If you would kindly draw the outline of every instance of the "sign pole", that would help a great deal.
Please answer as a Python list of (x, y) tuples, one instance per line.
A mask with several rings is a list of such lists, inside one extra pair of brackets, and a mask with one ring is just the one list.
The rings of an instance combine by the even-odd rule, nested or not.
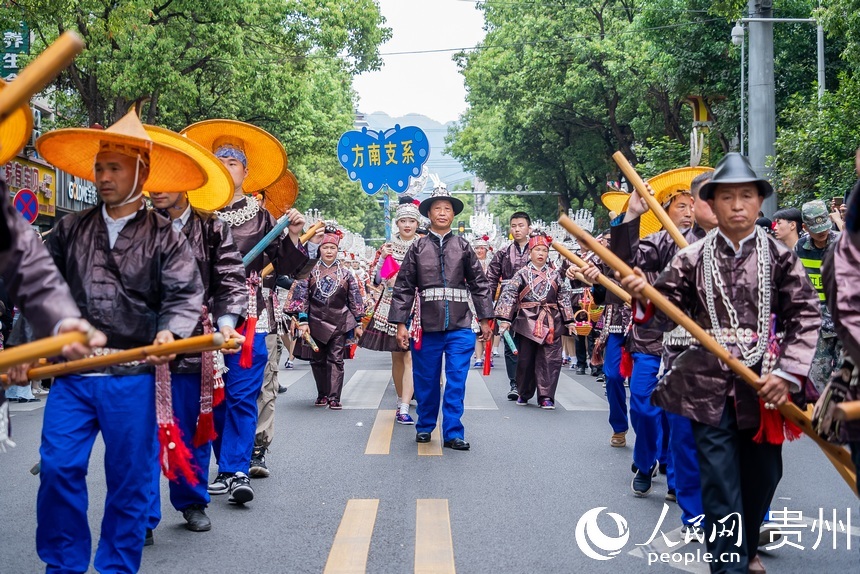
[(385, 234), (386, 242), (390, 242), (392, 237), (390, 199), (391, 190), (387, 185), (383, 190), (383, 202)]

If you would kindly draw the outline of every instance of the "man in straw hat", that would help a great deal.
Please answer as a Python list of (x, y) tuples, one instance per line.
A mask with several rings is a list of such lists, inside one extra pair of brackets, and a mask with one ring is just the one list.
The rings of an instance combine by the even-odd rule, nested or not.
[[(430, 234), (416, 240), (406, 253), (395, 283), (388, 320), (397, 326), (397, 338), (402, 348), (410, 347), (410, 330), (407, 326), (411, 319), (414, 390), (417, 402), (416, 442), (431, 442), (431, 433), (437, 425), (441, 397), (443, 410), (442, 435), (444, 446), (456, 450), (469, 450), (470, 446), (464, 439), (464, 428), (460, 420), (464, 410), (465, 384), (475, 343), (475, 333), (471, 330), (472, 314), (469, 309), (470, 295), (480, 323), (482, 341), (489, 341), (492, 335), (488, 320), (494, 316), (488, 283), (475, 253), (465, 238), (451, 234), (451, 225), (455, 216), (463, 210), (463, 203), (452, 195), (440, 184), (419, 206), (420, 214), (430, 219)], [(446, 382), (444, 396), (439, 397), (443, 354), (445, 359)], [(417, 291), (419, 300), (416, 317), (411, 316)]]
[[(269, 331), (269, 317), (264, 303), (259, 275), (266, 264), (261, 254), (246, 266), (246, 283), (249, 294), (247, 316), (242, 332), (246, 337), (241, 354), (225, 356), (225, 402), (215, 409), (215, 427), (218, 437), (213, 443), (219, 473), (208, 488), (210, 494), (230, 494), (228, 502), (242, 504), (252, 501), (254, 494), (249, 478), (252, 455), (256, 465), (265, 465), (265, 448), (255, 447), (258, 413), (257, 400), (262, 388), (268, 356), (266, 337)], [(228, 224), (239, 251), (243, 256), (252, 250), (276, 225), (275, 218), (250, 194), (269, 188), (281, 178), (287, 167), (287, 155), (281, 143), (269, 133), (253, 125), (238, 121), (217, 119), (199, 122), (184, 129), (181, 133), (213, 153), (224, 165), (233, 180), (233, 195), (229, 204), (216, 214)], [(310, 257), (298, 240), (305, 223), (303, 215), (293, 208), (285, 213), (290, 222), (287, 232), (263, 251), (273, 265), (276, 275), (295, 275), (304, 269)]]
[[(198, 321), (203, 293), (199, 272), (187, 241), (173, 230), (170, 221), (146, 209), (142, 196), (144, 185), (151, 191), (173, 191), (200, 188), (208, 178), (196, 160), (178, 149), (152, 141), (133, 110), (106, 130), (79, 128), (52, 131), (37, 139), (37, 150), (47, 161), (71, 174), (94, 181), (101, 201), (96, 207), (62, 218), (48, 238), (48, 247), (83, 316), (107, 335), (109, 348), (126, 349), (152, 344), (162, 344), (191, 335)], [(91, 542), (87, 520), (86, 472), (93, 443), (100, 430), (105, 444), (105, 470), (108, 486), (101, 536), (95, 558), (95, 569), (104, 572), (136, 572), (140, 565), (156, 450), (153, 438), (157, 422), (161, 431), (173, 431), (169, 388), (154, 381), (152, 365), (145, 362), (113, 366), (88, 374), (57, 377), (45, 410), (41, 450), (41, 481), (37, 501), (37, 550), (49, 570), (83, 572), (89, 568)], [(160, 457), (183, 472), (189, 471), (180, 437), (165, 438)], [(162, 357), (149, 362), (162, 364), (171, 357)]]
[[(150, 193), (151, 203), (158, 212), (171, 220), (173, 228), (188, 239), (203, 281), (204, 301), (194, 335), (211, 333), (215, 327), (228, 339), (245, 340), (235, 330), (237, 323), (243, 321), (248, 299), (242, 260), (228, 225), (211, 212), (228, 204), (233, 194), (232, 179), (223, 164), (202, 146), (174, 132), (153, 126), (144, 126), (154, 141), (177, 147), (195, 158), (207, 173), (208, 182), (200, 188), (179, 193)], [(224, 399), (223, 382), (216, 366), (216, 351), (193, 355), (184, 355), (171, 362), (173, 406), (183, 435), (193, 440), (193, 464), (198, 481), (193, 485), (184, 480), (169, 483), (171, 505), (183, 514), (188, 529), (197, 532), (210, 530), (211, 522), (205, 511), (210, 499), (207, 489), (211, 442), (214, 438), (213, 406)], [(148, 525), (149, 536), (161, 520), (160, 476), (155, 466), (153, 474), (153, 493)]]
[[(697, 343), (679, 355), (652, 395), (656, 406), (691, 419), (700, 468), (706, 533), (736, 517), (732, 536), (707, 536), (707, 550), (715, 556), (733, 553), (741, 559), (730, 563), (711, 563), (711, 572), (764, 572), (764, 567), (757, 555), (758, 531), (782, 474), (781, 446), (786, 436), (796, 438), (798, 429), (786, 422), (775, 408), (789, 400), (789, 393), (802, 390), (815, 349), (818, 314), (816, 296), (796, 255), (755, 225), (763, 200), (773, 193), (770, 183), (757, 177), (744, 156), (730, 152), (718, 164), (711, 180), (700, 189), (700, 198), (710, 204), (719, 225), (698, 242), (677, 253), (653, 286), (699, 324), (708, 327), (716, 340), (749, 367), (760, 372), (762, 387), (758, 394)], [(637, 268), (635, 274), (621, 283), (639, 301), (646, 282), (644, 272)], [(655, 309), (637, 304), (634, 313), (636, 322), (647, 322)], [(675, 325), (659, 312), (653, 324), (670, 331)]]

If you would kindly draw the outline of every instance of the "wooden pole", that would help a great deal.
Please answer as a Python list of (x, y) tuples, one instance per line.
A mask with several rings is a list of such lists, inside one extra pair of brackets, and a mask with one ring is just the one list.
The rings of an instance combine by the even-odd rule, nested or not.
[[(619, 285), (601, 273), (598, 277), (598, 282), (609, 291), (610, 291), (623, 301), (627, 303), (631, 302), (631, 296)], [(562, 255), (583, 270), (588, 268), (588, 264), (575, 254), (555, 240), (551, 246)]]
[(42, 339), (8, 349), (0, 352), (0, 371), (5, 371), (14, 366), (27, 363), (31, 363), (43, 357), (59, 356), (64, 346), (76, 343), (86, 344), (89, 340), (89, 334), (81, 332), (72, 332)]
[[(742, 363), (724, 348), (701, 327), (651, 285), (646, 285), (642, 294), (673, 321), (685, 329), (708, 350), (757, 391), (761, 388), (758, 375), (751, 369)], [(833, 463), (839, 473), (857, 495), (856, 471), (848, 451), (840, 446), (829, 443), (816, 433), (808, 416), (794, 404), (789, 402), (779, 407), (780, 413), (799, 427), (802, 431), (815, 441)], [(567, 217), (563, 215), (559, 220), (560, 224), (622, 276), (626, 277), (634, 274), (631, 268)]]
[(836, 417), (840, 420), (851, 421), (860, 419), (860, 400), (856, 400), (852, 401), (846, 401), (836, 406)]
[[(309, 228), (300, 238), (300, 242), (305, 245), (316, 233), (317, 230), (324, 227), (325, 223), (323, 221), (319, 221)], [(265, 277), (272, 273), (274, 270), (273, 264), (269, 263), (261, 272), (261, 277)]]
[(9, 83), (0, 93), (0, 122), (21, 105), (27, 104), (32, 96), (40, 91), (62, 71), (71, 64), (74, 59), (84, 48), (83, 40), (75, 33), (69, 30), (63, 34), (26, 67), (21, 72), (15, 80)]
[(623, 154), (620, 151), (613, 154), (613, 158), (625, 176), (631, 183), (639, 194), (646, 202), (651, 210), (669, 234), (680, 248), (688, 247), (688, 243), (677, 227), (662, 207), (657, 201), (649, 192), (644, 181), (639, 175)]

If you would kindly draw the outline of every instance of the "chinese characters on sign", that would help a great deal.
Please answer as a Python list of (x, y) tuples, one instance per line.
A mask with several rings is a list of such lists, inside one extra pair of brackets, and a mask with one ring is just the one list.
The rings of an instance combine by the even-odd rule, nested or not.
[(20, 158), (9, 162), (3, 166), (2, 173), (12, 196), (21, 189), (30, 189), (36, 194), (39, 204), (38, 210), (40, 215), (51, 217), (55, 216), (55, 194), (56, 186), (54, 169), (31, 161)]
[(369, 194), (374, 194), (386, 186), (398, 193), (404, 192), (408, 187), (410, 177), (419, 177), (422, 167), (429, 157), (429, 143), (425, 134), (420, 128), (412, 126), (402, 127), (397, 125), (392, 129), (380, 132), (364, 128), (360, 131), (350, 131), (343, 134), (338, 143), (338, 160), (353, 181), (360, 181), (363, 189)]
[(21, 54), (29, 54), (30, 46), (30, 34), (28, 26), (22, 22), (19, 29), (3, 31), (3, 55), (2, 78), (7, 82), (13, 80), (17, 77), (19, 70), (22, 66), (19, 58)]

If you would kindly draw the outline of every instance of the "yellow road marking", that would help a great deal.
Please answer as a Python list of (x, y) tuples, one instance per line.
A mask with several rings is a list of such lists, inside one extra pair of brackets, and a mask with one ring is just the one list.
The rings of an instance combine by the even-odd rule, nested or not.
[(414, 574), (455, 574), (454, 556), (448, 504), (447, 499), (418, 499), (416, 507), (416, 532)]
[(371, 538), (374, 527), (379, 503), (379, 499), (352, 499), (348, 501), (325, 566), (324, 574), (365, 574)]
[(379, 410), (378, 412), (370, 434), (365, 452), (368, 455), (388, 455), (390, 452), (390, 447), (395, 421), (396, 410)]
[(431, 432), (431, 441), (428, 443), (418, 443), (418, 455), (423, 456), (442, 456), (442, 444), (439, 426), (438, 426)]

